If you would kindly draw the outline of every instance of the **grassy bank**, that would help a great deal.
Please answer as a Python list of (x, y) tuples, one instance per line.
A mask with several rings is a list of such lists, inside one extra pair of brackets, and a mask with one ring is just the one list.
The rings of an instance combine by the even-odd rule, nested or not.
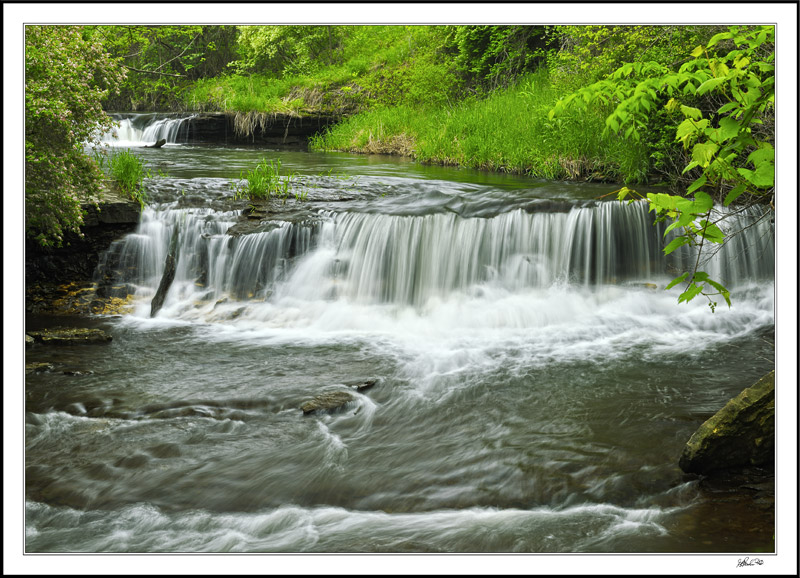
[(649, 165), (646, 149), (641, 145), (603, 134), (605, 116), (601, 110), (592, 115), (572, 115), (550, 121), (547, 114), (560, 95), (544, 70), (526, 76), (513, 88), (491, 92), (486, 98), (470, 98), (451, 106), (384, 106), (348, 118), (311, 141), (311, 149), (318, 150), (405, 154), (424, 162), (517, 173), (551, 179), (580, 179), (635, 182), (645, 181)]

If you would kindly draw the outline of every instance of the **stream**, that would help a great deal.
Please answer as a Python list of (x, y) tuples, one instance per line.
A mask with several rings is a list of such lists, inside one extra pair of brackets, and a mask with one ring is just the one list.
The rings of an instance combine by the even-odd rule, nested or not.
[[(674, 269), (695, 259), (690, 250), (665, 258), (663, 231), (643, 204), (600, 200), (614, 185), (558, 182), (424, 165), (394, 157), (182, 144), (180, 126), (155, 127), (159, 117), (127, 115), (115, 146), (135, 147), (156, 176), (145, 181), (149, 200), (137, 230), (111, 245), (100, 266), (131, 306), (125, 315), (59, 318), (28, 316), (27, 329), (57, 324), (101, 328), (114, 338), (108, 345), (34, 346), (25, 360), (81, 370), (31, 372), (26, 377), (25, 462), (25, 549), (31, 553), (706, 553), (774, 551), (774, 511), (742, 491), (714, 492), (676, 465), (684, 444), (702, 422), (774, 367), (774, 238), (770, 221), (749, 213), (736, 218), (750, 226), (703, 269), (732, 289), (733, 307), (720, 303), (713, 314), (703, 297), (677, 305), (678, 289), (664, 291)], [(263, 158), (278, 160), (302, 199), (273, 200), (273, 213), (238, 234), (228, 234), (249, 204), (234, 199), (234, 182)], [(177, 272), (161, 309), (150, 317), (172, 237), (177, 236)], [(349, 392), (351, 400), (337, 409), (306, 414), (299, 407), (319, 394)], [(138, 148), (160, 135), (169, 140), (162, 149)]]

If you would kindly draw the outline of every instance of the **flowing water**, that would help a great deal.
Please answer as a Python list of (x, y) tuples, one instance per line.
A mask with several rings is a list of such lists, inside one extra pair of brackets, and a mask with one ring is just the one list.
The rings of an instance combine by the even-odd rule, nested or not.
[[(26, 376), (26, 552), (522, 552), (772, 552), (773, 512), (734, 492), (721, 498), (676, 466), (684, 443), (706, 418), (773, 367), (774, 244), (770, 221), (742, 214), (739, 224), (754, 224), (704, 268), (733, 289), (733, 306), (710, 311), (702, 297), (677, 306), (677, 290), (663, 290), (689, 252), (668, 260), (661, 254), (664, 227), (654, 226), (644, 205), (597, 201), (611, 186), (560, 183), (420, 165), (394, 158), (180, 144), (180, 125), (151, 116), (122, 123), (124, 145), (169, 139), (163, 149), (138, 149), (151, 167), (168, 175), (146, 181), (150, 202), (136, 231), (111, 245), (97, 275), (115, 273), (115, 289), (134, 295), (128, 315), (69, 319), (73, 325), (101, 327), (114, 336), (111, 344), (58, 348), (39, 345), (28, 351), (26, 362), (49, 362), (55, 369)], [(306, 198), (277, 201), (275, 215), (246, 234), (228, 234), (246, 203), (234, 201), (231, 183), (263, 157), (280, 160)], [(178, 250), (175, 279), (157, 315), (149, 314), (173, 237)], [(349, 391), (353, 399), (338, 410), (305, 415), (299, 406), (321, 393)], [(350, 383), (378, 380), (370, 389), (356, 391)], [(28, 327), (53, 323), (53, 319), (28, 318)], [(84, 370), (67, 376), (63, 366)]]

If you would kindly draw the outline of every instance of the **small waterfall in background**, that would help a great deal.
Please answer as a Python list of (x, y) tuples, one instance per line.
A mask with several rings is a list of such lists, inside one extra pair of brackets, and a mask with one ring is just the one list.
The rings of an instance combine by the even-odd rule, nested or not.
[(166, 144), (180, 144), (186, 142), (189, 133), (191, 122), (197, 115), (193, 114), (137, 113), (130, 113), (126, 114), (111, 114), (112, 119), (119, 124), (118, 128), (102, 137), (100, 141), (117, 146), (135, 146), (152, 145), (162, 139), (166, 139)]

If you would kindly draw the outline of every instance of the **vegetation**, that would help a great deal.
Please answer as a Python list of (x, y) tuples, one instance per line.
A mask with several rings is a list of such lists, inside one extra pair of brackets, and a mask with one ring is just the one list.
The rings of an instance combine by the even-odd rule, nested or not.
[(100, 166), (106, 168), (110, 177), (120, 191), (139, 203), (143, 209), (148, 200), (143, 185), (144, 178), (150, 178), (152, 175), (150, 170), (145, 168), (144, 162), (128, 149), (119, 151), (115, 149), (109, 152), (107, 158), (102, 155), (96, 155)]
[[(689, 301), (701, 293), (707, 297), (712, 311), (718, 304), (710, 297), (721, 294), (730, 307), (730, 295), (726, 288), (699, 269), (701, 252), (707, 243), (723, 244), (727, 235), (718, 226), (730, 213), (718, 213), (714, 208), (714, 200), (727, 207), (738, 200), (746, 200), (742, 204), (765, 203), (774, 206), (774, 27), (760, 26), (749, 29), (731, 28), (715, 35), (705, 44), (698, 45), (677, 71), (656, 62), (626, 63), (606, 79), (580, 89), (559, 102), (551, 112), (551, 118), (570, 106), (585, 109), (597, 102), (616, 105), (606, 120), (607, 132), (624, 133), (627, 139), (637, 141), (653, 122), (653, 116), (662, 109), (680, 121), (675, 130), (675, 140), (692, 153), (680, 174), (691, 174), (693, 180), (684, 191), (694, 199), (685, 198), (683, 194), (648, 194), (647, 199), (658, 220), (671, 219), (664, 235), (675, 231), (673, 240), (663, 249), (667, 254), (684, 245), (697, 246), (698, 254), (694, 268), (673, 280), (669, 287), (687, 283), (678, 301)], [(624, 187), (619, 193), (620, 201), (635, 193)]]
[(27, 26), (25, 36), (26, 47), (25, 134), (25, 194), (26, 234), (43, 246), (61, 246), (68, 231), (79, 235), (83, 217), (81, 202), (100, 192), (103, 175), (94, 161), (83, 151), (83, 143), (94, 141), (99, 131), (111, 129), (111, 119), (102, 111), (101, 100), (115, 92), (124, 78), (124, 72), (104, 48), (100, 40), (89, 30), (74, 26)]
[(256, 167), (246, 172), (242, 171), (240, 175), (240, 182), (235, 185), (234, 199), (246, 198), (252, 201), (269, 200), (273, 195), (283, 199), (288, 198), (295, 175), (291, 170), (283, 178), (280, 174), (281, 160), (269, 160), (263, 159)]
[[(666, 252), (691, 244), (704, 253), (736, 232), (726, 231), (716, 207), (741, 207), (756, 203), (774, 206), (774, 29), (770, 27), (684, 26), (29, 26), (26, 30), (26, 232), (44, 244), (60, 244), (65, 231), (77, 231), (81, 221), (78, 195), (96, 192), (101, 171), (82, 151), (98, 130), (111, 126), (99, 105), (118, 110), (220, 110), (235, 113), (237, 131), (250, 134), (277, 112), (298, 115), (316, 113), (339, 114), (342, 120), (310, 142), (314, 149), (404, 154), (421, 161), (519, 173), (550, 179), (583, 179), (626, 183), (617, 193), (619, 200), (644, 199), (660, 220), (669, 220)], [(280, 175), (280, 165), (265, 160), (241, 177), (235, 196), (254, 200), (289, 196), (294, 175)], [(715, 294), (729, 302), (728, 290), (700, 270), (700, 260), (672, 284), (686, 284), (679, 301), (706, 294), (713, 310)], [(125, 185), (141, 201), (141, 166), (125, 154), (113, 160)], [(643, 196), (628, 188), (641, 183), (668, 184), (668, 193)]]

